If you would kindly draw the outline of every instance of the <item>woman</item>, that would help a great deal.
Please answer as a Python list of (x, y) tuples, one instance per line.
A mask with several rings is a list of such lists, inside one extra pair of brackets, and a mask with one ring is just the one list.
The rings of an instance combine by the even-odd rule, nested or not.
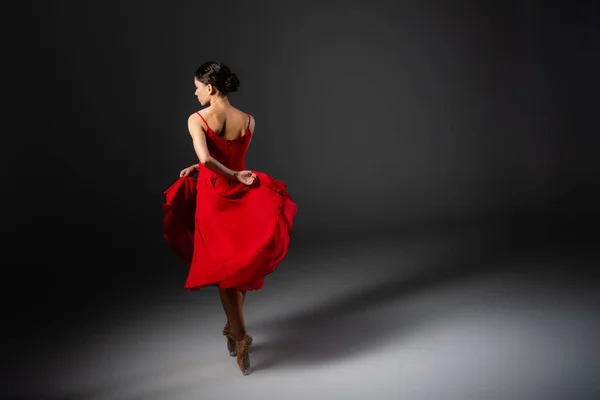
[[(196, 98), (205, 108), (192, 114), (188, 120), (188, 127), (199, 162), (182, 170), (179, 179), (165, 193), (163, 229), (165, 239), (178, 256), (191, 266), (184, 288), (191, 290), (207, 286), (217, 286), (227, 319), (223, 332), (231, 356), (236, 356), (238, 365), (244, 376), (250, 371), (249, 350), (253, 338), (246, 332), (243, 314), (243, 304), (247, 290), (259, 290), (263, 285), (265, 276), (273, 272), (286, 255), (290, 243), (292, 224), (297, 208), (286, 189), (287, 185), (261, 172), (245, 169), (245, 155), (254, 134), (256, 123), (252, 116), (233, 107), (228, 98), (228, 94), (237, 90), (240, 81), (225, 64), (211, 61), (201, 65), (196, 71), (194, 80)], [(196, 181), (191, 177), (198, 172)]]

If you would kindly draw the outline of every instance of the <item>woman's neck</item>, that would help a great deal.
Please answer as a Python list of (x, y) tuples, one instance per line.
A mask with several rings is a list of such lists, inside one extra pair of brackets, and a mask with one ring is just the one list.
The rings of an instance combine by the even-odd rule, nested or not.
[(215, 97), (211, 99), (209, 106), (217, 108), (225, 108), (231, 106), (230, 102), (226, 96), (222, 97)]

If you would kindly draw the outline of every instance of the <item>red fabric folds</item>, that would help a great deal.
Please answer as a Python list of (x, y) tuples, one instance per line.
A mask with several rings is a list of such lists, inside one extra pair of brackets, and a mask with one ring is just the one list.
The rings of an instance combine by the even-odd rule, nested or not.
[[(287, 184), (258, 171), (252, 171), (259, 177), (256, 184), (249, 186), (219, 175), (200, 164), (198, 178), (181, 177), (165, 191), (164, 215), (162, 226), (164, 238), (174, 253), (190, 267), (184, 287), (189, 290), (210, 286), (248, 290), (258, 290), (263, 286), (265, 276), (274, 272), (287, 253), (290, 244), (293, 222), (298, 209), (287, 190)], [(248, 144), (244, 137), (250, 137), (250, 131), (237, 141), (228, 141), (209, 132), (207, 136), (211, 153), (223, 163), (238, 170), (243, 170), (243, 157)]]

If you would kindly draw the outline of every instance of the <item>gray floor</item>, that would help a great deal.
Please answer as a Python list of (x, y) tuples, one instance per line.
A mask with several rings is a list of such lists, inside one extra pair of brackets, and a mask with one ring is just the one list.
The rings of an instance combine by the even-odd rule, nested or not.
[(183, 282), (166, 281), (163, 292), (152, 291), (89, 325), (73, 339), (59, 341), (50, 349), (32, 343), (22, 361), (27, 365), (29, 379), (21, 390), (48, 399), (370, 399), (567, 399), (600, 398), (598, 341), (600, 330), (596, 284), (585, 277), (586, 267), (595, 263), (581, 248), (564, 245), (529, 250), (525, 247), (515, 248), (480, 230), (467, 229), (429, 234), (352, 238), (334, 243), (323, 240), (296, 243), (276, 273), (269, 276), (262, 291), (249, 293), (245, 309), (248, 331), (256, 338), (251, 355), (253, 374), (243, 377), (227, 351), (221, 330), (225, 320), (215, 288), (188, 293), (182, 289)]

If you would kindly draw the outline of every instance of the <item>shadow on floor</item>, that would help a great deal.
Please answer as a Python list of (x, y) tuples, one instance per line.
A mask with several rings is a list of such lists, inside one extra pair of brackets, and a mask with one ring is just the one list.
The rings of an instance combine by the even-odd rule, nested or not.
[[(263, 370), (288, 365), (311, 365), (327, 363), (368, 351), (381, 345), (391, 338), (398, 337), (399, 330), (413, 329), (417, 325), (446, 311), (451, 311), (451, 304), (439, 304), (434, 313), (401, 315), (393, 310), (386, 309), (383, 314), (379, 310), (390, 303), (428, 292), (438, 290), (450, 285), (454, 285), (473, 278), (480, 278), (506, 268), (510, 263), (511, 252), (497, 247), (485, 246), (457, 252), (451, 259), (445, 258), (435, 266), (424, 266), (423, 271), (428, 271), (416, 276), (395, 278), (392, 275), (387, 283), (363, 290), (350, 292), (345, 297), (303, 312), (263, 323), (256, 327), (276, 331), (276, 338), (263, 342), (257, 341), (254, 345), (253, 354), (260, 354), (252, 364), (253, 371)], [(397, 270), (402, 270), (403, 265), (397, 265)]]

